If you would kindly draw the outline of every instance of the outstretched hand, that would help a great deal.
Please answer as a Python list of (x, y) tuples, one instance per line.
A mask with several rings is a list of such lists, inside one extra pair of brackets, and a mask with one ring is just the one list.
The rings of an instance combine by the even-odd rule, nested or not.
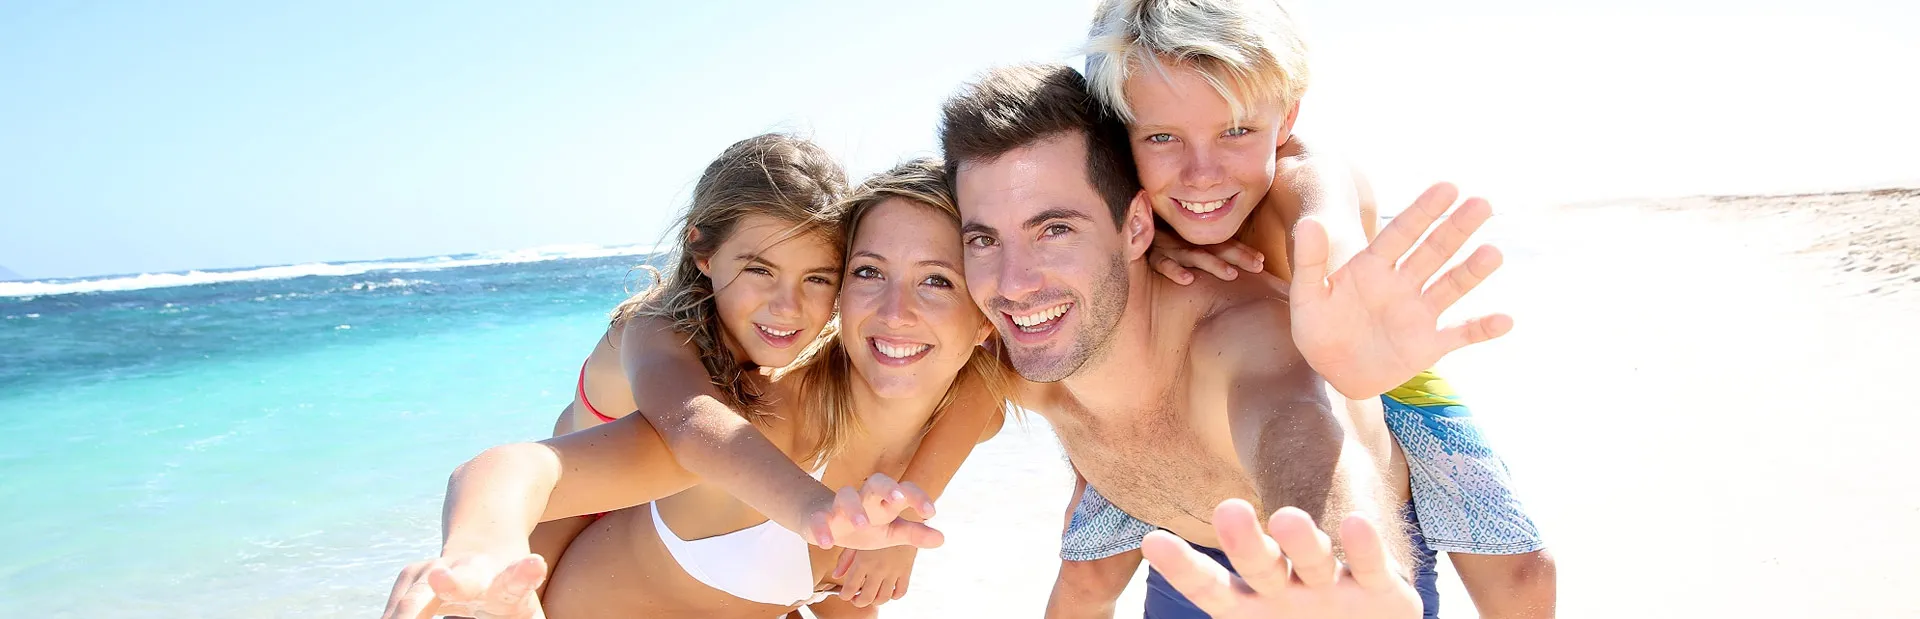
[(861, 550), (868, 550), (904, 545), (920, 548), (936, 548), (945, 541), (942, 533), (922, 523), (901, 518), (899, 514), (911, 508), (922, 518), (930, 518), (934, 513), (933, 501), (926, 493), (910, 482), (896, 482), (886, 475), (875, 473), (858, 489), (847, 487), (837, 492), (831, 505), (814, 511), (806, 519), (806, 530), (802, 532), (809, 542), (824, 548), (840, 547)]
[(545, 619), (536, 591), (547, 575), (547, 566), (541, 556), (530, 554), (511, 562), (489, 555), (445, 557), (414, 563), (403, 569), (392, 590), (382, 619), (424, 619), (444, 615), (471, 617), (478, 619)]
[(1265, 532), (1261, 531), (1251, 504), (1232, 498), (1217, 507), (1213, 521), (1224, 551), (1239, 575), (1235, 575), (1170, 533), (1159, 531), (1148, 534), (1141, 547), (1146, 559), (1170, 584), (1210, 616), (1223, 619), (1289, 617), (1393, 619), (1419, 617), (1423, 604), (1410, 582), (1396, 574), (1382, 539), (1372, 523), (1360, 516), (1349, 516), (1340, 528), (1346, 556), (1345, 566), (1334, 556), (1329, 538), (1316, 528), (1306, 513), (1290, 506), (1274, 513)]
[(1295, 271), (1290, 304), (1293, 338), (1307, 362), (1344, 396), (1358, 400), (1373, 398), (1403, 383), (1454, 350), (1502, 336), (1511, 330), (1514, 321), (1505, 314), (1489, 314), (1444, 328), (1435, 327), (1441, 314), (1500, 267), (1501, 255), (1493, 246), (1483, 246), (1431, 284), (1427, 282), (1493, 214), (1486, 200), (1470, 198), (1442, 220), (1459, 193), (1453, 185), (1441, 182), (1429, 189), (1396, 218), (1362, 251), (1330, 276), (1325, 272), (1329, 261), (1329, 242), (1325, 226), (1311, 218), (1303, 219), (1295, 229)]

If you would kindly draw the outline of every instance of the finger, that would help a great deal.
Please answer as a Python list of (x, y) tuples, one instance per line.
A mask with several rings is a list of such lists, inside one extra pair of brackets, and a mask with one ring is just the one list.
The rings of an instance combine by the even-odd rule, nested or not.
[(1193, 275), (1185, 268), (1181, 266), (1173, 259), (1163, 255), (1159, 255), (1152, 261), (1155, 271), (1166, 277), (1177, 284), (1186, 285), (1192, 283)]
[(911, 577), (910, 573), (898, 578), (893, 588), (892, 599), (896, 600), (904, 598), (907, 592)]
[(1383, 590), (1406, 585), (1405, 581), (1396, 575), (1394, 568), (1387, 556), (1383, 539), (1374, 525), (1366, 518), (1357, 514), (1348, 516), (1340, 527), (1342, 542), (1345, 551), (1347, 566), (1357, 584), (1370, 590)]
[(898, 488), (906, 505), (911, 506), (922, 519), (932, 518), (935, 514), (935, 505), (931, 496), (912, 482), (900, 482)]
[(382, 616), (383, 619), (427, 619), (435, 615), (441, 606), (440, 601), (431, 585), (423, 578), (419, 578), (402, 590), (397, 591), (390, 601), (390, 606)]
[(1310, 516), (1298, 508), (1284, 506), (1270, 518), (1268, 528), (1280, 548), (1292, 565), (1294, 575), (1304, 584), (1310, 587), (1321, 587), (1330, 585), (1336, 580), (1338, 573), (1338, 562), (1333, 553), (1331, 540), (1316, 527)]
[(1435, 184), (1418, 197), (1409, 207), (1393, 217), (1387, 226), (1382, 229), (1365, 251), (1396, 265), (1440, 216), (1444, 214), (1457, 198), (1458, 190), (1452, 184), (1443, 182)]
[(1439, 270), (1492, 215), (1492, 209), (1488, 202), (1479, 198), (1470, 198), (1432, 230), (1401, 266), (1401, 270), (1423, 285)]
[(886, 538), (889, 546), (902, 545), (910, 545), (921, 549), (936, 548), (944, 544), (944, 534), (937, 530), (922, 523), (901, 519), (896, 519), (889, 526)]
[(472, 569), (457, 570), (447, 567), (436, 567), (428, 571), (427, 575), (431, 588), (442, 602), (461, 604), (472, 603), (481, 599), (490, 580), (471, 573)]
[(865, 578), (851, 602), (854, 606), (863, 608), (872, 605), (879, 594), (884, 580), (877, 578)]
[(1292, 288), (1290, 293), (1294, 299), (1318, 300), (1327, 296), (1326, 276), (1330, 253), (1330, 243), (1326, 229), (1317, 218), (1305, 217), (1296, 226), (1294, 236), (1294, 247)]
[(843, 550), (838, 557), (837, 564), (832, 573), (833, 578), (844, 580), (854, 563), (856, 555), (859, 551), (851, 550)]
[(1143, 540), (1141, 550), (1147, 561), (1172, 586), (1205, 612), (1215, 616), (1227, 616), (1239, 596), (1233, 585), (1234, 577), (1222, 566), (1197, 551), (1178, 537), (1164, 531), (1152, 531)]
[(1264, 255), (1249, 245), (1237, 239), (1230, 239), (1215, 246), (1215, 255), (1243, 271), (1258, 273), (1264, 270)]
[(871, 604), (876, 607), (897, 599), (896, 590), (897, 578), (888, 578), (881, 582), (877, 589)]
[(832, 516), (831, 512), (816, 512), (808, 516), (805, 526), (805, 534), (809, 542), (823, 549), (829, 549), (834, 547), (834, 542), (831, 524)]
[(1222, 280), (1235, 280), (1238, 275), (1238, 270), (1221, 257), (1203, 249), (1192, 249), (1179, 252), (1168, 252), (1169, 256), (1185, 266), (1202, 270)]
[(509, 565), (494, 578), (487, 591), (486, 602), (487, 608), (494, 613), (509, 616), (524, 616), (528, 613), (531, 594), (544, 579), (546, 572), (545, 560), (538, 555), (530, 555)]
[(1442, 329), (1438, 336), (1443, 355), (1467, 346), (1487, 341), (1507, 334), (1513, 327), (1513, 321), (1510, 316), (1503, 314), (1492, 314), (1469, 320), (1457, 325)]
[(1423, 300), (1435, 315), (1442, 313), (1465, 295), (1482, 283), (1503, 265), (1503, 256), (1495, 246), (1487, 245), (1476, 249), (1465, 261), (1451, 269), (1423, 292)]
[(871, 524), (865, 512), (861, 494), (848, 486), (836, 492), (834, 507), (835, 513), (833, 517), (837, 524), (843, 524), (855, 529), (865, 528)]
[(389, 617), (393, 616), (395, 606), (402, 600), (407, 592), (417, 583), (424, 581), (422, 577), (426, 571), (433, 565), (434, 561), (428, 560), (409, 564), (400, 572), (390, 590), (389, 598), (383, 610), (383, 617)]
[(1289, 568), (1279, 546), (1260, 529), (1254, 508), (1246, 500), (1230, 499), (1221, 503), (1215, 511), (1213, 523), (1221, 543), (1221, 549), (1226, 552), (1240, 577), (1255, 591), (1267, 594), (1277, 594), (1286, 588), (1289, 580)]
[(838, 594), (841, 599), (851, 604), (857, 597), (861, 590), (861, 586), (865, 583), (867, 576), (863, 571), (843, 580), (840, 586)]

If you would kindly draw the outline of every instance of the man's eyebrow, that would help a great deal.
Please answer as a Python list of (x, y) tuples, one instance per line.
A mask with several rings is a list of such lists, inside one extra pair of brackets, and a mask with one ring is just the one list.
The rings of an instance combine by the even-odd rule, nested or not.
[(1084, 212), (1070, 208), (1052, 208), (1041, 212), (1029, 218), (1021, 225), (1025, 228), (1031, 228), (1036, 227), (1050, 220), (1061, 219), (1091, 221), (1092, 217)]
[(969, 222), (962, 226), (961, 232), (965, 235), (975, 233), (989, 235), (997, 234), (997, 230), (990, 226), (976, 222)]

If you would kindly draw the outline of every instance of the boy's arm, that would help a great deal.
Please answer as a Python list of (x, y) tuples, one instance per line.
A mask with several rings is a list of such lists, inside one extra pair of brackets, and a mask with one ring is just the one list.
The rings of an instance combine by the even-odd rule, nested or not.
[[(1340, 159), (1324, 155), (1302, 156), (1286, 164), (1277, 176), (1274, 190), (1282, 198), (1297, 200), (1297, 217), (1285, 222), (1288, 246), (1298, 245), (1294, 238), (1300, 221), (1311, 218), (1321, 222), (1329, 238), (1327, 260), (1329, 272), (1336, 271), (1367, 247), (1372, 234), (1371, 217), (1378, 215), (1370, 200), (1362, 200), (1361, 182), (1350, 166)], [(1256, 247), (1268, 255), (1285, 256), (1286, 247)], [(1370, 197), (1370, 189), (1364, 193)]]

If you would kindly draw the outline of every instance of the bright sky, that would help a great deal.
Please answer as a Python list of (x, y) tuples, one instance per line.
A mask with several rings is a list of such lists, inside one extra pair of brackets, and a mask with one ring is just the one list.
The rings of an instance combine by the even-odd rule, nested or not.
[[(968, 76), (997, 63), (1072, 59), (1091, 14), (1092, 0), (978, 0), (970, 2), (574, 2), (557, 5), (501, 2), (151, 3), (106, 9), (79, 3), (10, 3), (0, 8), (0, 264), (33, 278), (429, 255), (552, 245), (649, 243), (659, 240), (703, 164), (730, 142), (769, 129), (803, 130), (841, 157), (856, 178), (933, 147), (938, 103)], [(1920, 43), (1914, 3), (1825, 1), (1815, 3), (1612, 0), (1587, 8), (1539, 8), (1536, 2), (1318, 2), (1303, 7), (1316, 70), (1299, 129), (1354, 155), (1379, 185), (1383, 209), (1392, 211), (1432, 180), (1450, 179), (1508, 209), (1613, 196), (1809, 189), (1920, 181)]]

